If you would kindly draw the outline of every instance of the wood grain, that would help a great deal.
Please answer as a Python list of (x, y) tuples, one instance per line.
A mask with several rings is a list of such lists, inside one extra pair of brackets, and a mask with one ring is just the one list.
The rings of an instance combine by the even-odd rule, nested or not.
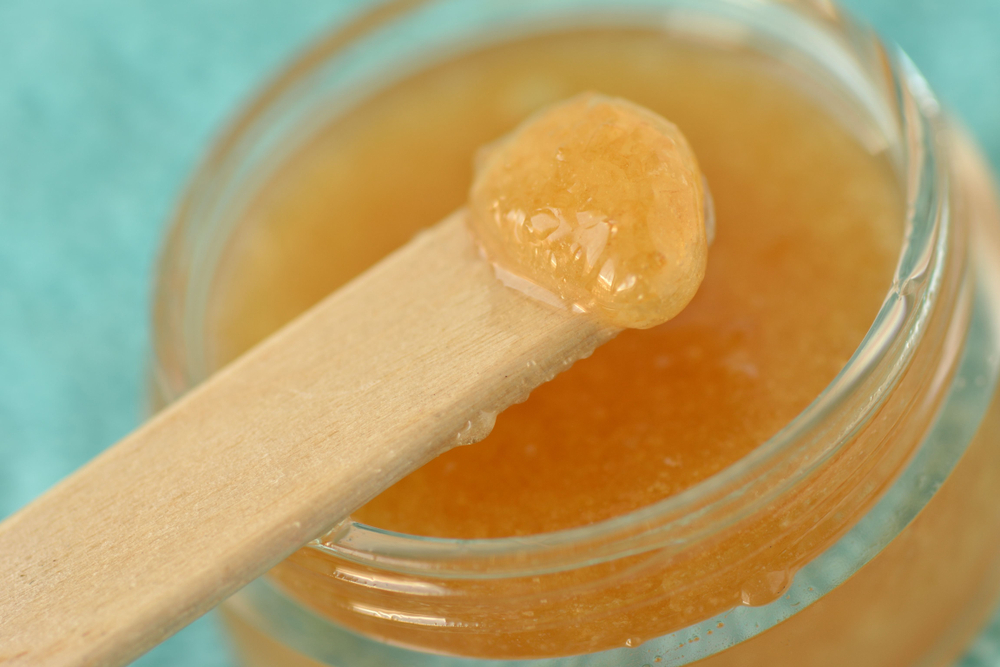
[(456, 443), (484, 437), (494, 415), (616, 333), (590, 320), (533, 300), (498, 283), (489, 265), (477, 255), (460, 212), (421, 235), (181, 399), (0, 526), (0, 664), (40, 666), (118, 665), (129, 662), (328, 529), (386, 487)]

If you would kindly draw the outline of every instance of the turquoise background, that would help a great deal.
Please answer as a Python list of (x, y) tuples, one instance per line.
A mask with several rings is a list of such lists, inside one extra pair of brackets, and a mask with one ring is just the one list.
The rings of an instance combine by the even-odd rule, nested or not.
[[(221, 127), (257, 87), (306, 44), (364, 4), (358, 1), (320, 2), (312, 0), (0, 0), (0, 479), (0, 517), (7, 516), (133, 428), (142, 418), (145, 362), (149, 343), (148, 311), (152, 268), (164, 224), (188, 175)], [(944, 100), (972, 130), (996, 167), (1000, 166), (1000, 0), (846, 0), (844, 4), (905, 48)], [(197, 622), (138, 661), (139, 665), (227, 666), (233, 664), (212, 616)]]

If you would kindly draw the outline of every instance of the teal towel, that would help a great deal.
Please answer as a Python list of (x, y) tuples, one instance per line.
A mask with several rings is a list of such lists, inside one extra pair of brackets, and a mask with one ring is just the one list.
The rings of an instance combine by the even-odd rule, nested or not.
[[(0, 0), (0, 517), (8, 515), (133, 428), (141, 418), (152, 266), (164, 223), (185, 180), (219, 128), (264, 80), (305, 44), (360, 7), (364, 1), (251, 0)], [(1000, 12), (999, 0), (845, 0), (845, 5), (874, 24), (886, 37), (903, 45), (947, 103), (971, 128), (996, 166), (1000, 166)], [(141, 665), (225, 666), (233, 664), (212, 617), (199, 621), (140, 660)]]

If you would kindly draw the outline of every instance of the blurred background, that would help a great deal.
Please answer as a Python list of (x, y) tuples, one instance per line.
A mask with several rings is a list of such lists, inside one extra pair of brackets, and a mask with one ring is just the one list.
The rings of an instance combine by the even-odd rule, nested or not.
[[(143, 417), (151, 278), (160, 237), (186, 179), (210, 143), (243, 102), (300, 49), (372, 1), (351, 0), (0, 0), (0, 518), (6, 517), (136, 426)], [(1000, 0), (845, 0), (841, 3), (906, 50), (949, 107), (967, 124), (998, 171), (1000, 166)], [(144, 667), (170, 665), (230, 667), (233, 663), (213, 617), (202, 619), (137, 662)]]

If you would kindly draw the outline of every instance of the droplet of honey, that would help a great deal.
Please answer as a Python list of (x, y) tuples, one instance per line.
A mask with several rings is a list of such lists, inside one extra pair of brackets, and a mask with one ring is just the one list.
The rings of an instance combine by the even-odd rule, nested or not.
[(662, 323), (680, 312), (694, 295), (704, 276), (707, 258), (704, 182), (695, 156), (680, 129), (655, 113), (625, 100), (586, 93), (540, 111), (506, 137), (482, 149), (470, 195), (470, 224), (488, 258), (502, 269), (547, 290), (576, 311), (590, 312), (617, 327), (646, 328)]
[(741, 603), (746, 606), (761, 606), (772, 602), (782, 596), (792, 583), (793, 575), (788, 569), (770, 572), (762, 573), (745, 582), (741, 588)]

